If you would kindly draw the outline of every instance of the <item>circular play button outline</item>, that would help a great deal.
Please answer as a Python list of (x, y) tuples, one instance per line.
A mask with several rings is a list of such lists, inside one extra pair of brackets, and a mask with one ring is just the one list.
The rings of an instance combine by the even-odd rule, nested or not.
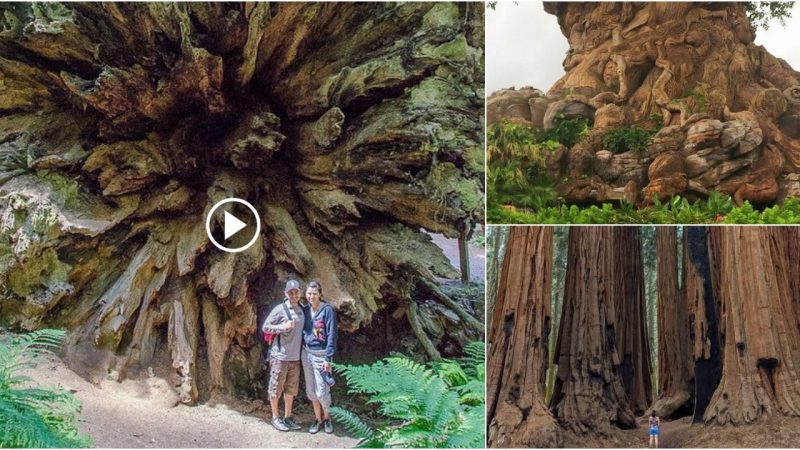
[[(247, 249), (255, 243), (260, 234), (261, 223), (259, 215), (254, 207), (248, 202), (239, 198), (234, 197), (230, 197), (217, 202), (211, 209), (207, 215), (205, 226), (207, 235), (213, 244), (218, 248), (226, 252), (234, 253), (241, 252)], [(217, 208), (227, 203), (231, 203), (231, 202), (243, 204), (252, 212), (256, 219), (256, 230), (251, 240), (243, 246), (238, 248), (229, 248), (222, 245), (217, 242), (212, 235), (210, 226), (212, 217)]]

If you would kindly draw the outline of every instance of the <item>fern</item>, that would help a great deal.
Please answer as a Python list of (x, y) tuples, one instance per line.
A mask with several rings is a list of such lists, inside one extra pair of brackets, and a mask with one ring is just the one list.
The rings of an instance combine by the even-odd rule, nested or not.
[(46, 329), (37, 331), (14, 338), (7, 342), (0, 341), (0, 415), (4, 420), (0, 421), (0, 447), (89, 447), (92, 441), (87, 437), (79, 434), (75, 425), (76, 415), (80, 408), (79, 403), (66, 391), (29, 387), (31, 379), (18, 373), (23, 370), (35, 368), (37, 357), (59, 346), (65, 335), (63, 331)]
[(383, 425), (374, 430), (352, 413), (341, 408), (332, 407), (331, 412), (352, 434), (360, 440), (359, 447), (399, 447), (404, 448), (483, 447), (485, 431), (484, 343), (478, 342), (466, 346), (464, 358), (424, 365), (404, 357), (389, 357), (368, 366), (353, 366), (337, 365), (336, 370), (346, 377), (350, 393), (369, 394), (368, 404), (378, 404), (378, 412), (388, 419)]

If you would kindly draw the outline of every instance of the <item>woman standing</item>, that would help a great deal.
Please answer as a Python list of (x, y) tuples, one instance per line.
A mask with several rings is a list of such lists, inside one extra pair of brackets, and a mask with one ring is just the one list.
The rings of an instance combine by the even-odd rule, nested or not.
[(656, 414), (655, 410), (653, 410), (649, 419), (650, 431), (650, 440), (649, 447), (654, 448), (658, 448), (658, 438), (660, 430), (660, 418)]
[(317, 433), (322, 425), (326, 433), (333, 433), (333, 427), (329, 412), (331, 401), (330, 387), (333, 383), (331, 364), (335, 350), (338, 331), (334, 307), (322, 300), (322, 289), (318, 281), (312, 281), (307, 285), (306, 293), (307, 307), (303, 332), (303, 339), (304, 343), (301, 356), (306, 387), (307, 396), (311, 400), (316, 418), (309, 428), (310, 433)]

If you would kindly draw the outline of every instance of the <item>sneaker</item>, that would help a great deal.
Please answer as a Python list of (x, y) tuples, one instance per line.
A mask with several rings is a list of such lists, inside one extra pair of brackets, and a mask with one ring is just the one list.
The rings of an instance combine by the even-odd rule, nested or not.
[(334, 430), (331, 419), (325, 419), (323, 422), (324, 429), (326, 433), (331, 434), (335, 431)]
[(289, 428), (287, 429), (296, 430), (300, 430), (301, 428), (295, 421), (291, 416), (289, 417), (285, 417), (283, 420), (284, 424)]
[(313, 423), (310, 425), (309, 429), (309, 433), (314, 434), (318, 433), (319, 432), (321, 423), (320, 421), (315, 419)]
[(280, 417), (273, 417), (271, 421), (272, 426), (279, 431), (289, 431), (289, 427), (285, 424), (283, 419)]

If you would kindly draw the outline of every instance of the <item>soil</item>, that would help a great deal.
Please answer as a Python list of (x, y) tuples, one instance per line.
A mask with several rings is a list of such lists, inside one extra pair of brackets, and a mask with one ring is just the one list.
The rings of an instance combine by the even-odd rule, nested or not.
[[(800, 440), (800, 418), (792, 418), (781, 416), (766, 417), (754, 424), (735, 427), (731, 426), (705, 426), (701, 424), (692, 424), (690, 416), (671, 421), (662, 420), (659, 441), (659, 448), (795, 448)], [(648, 448), (649, 438), (646, 418), (640, 418), (638, 428), (631, 430), (620, 430), (612, 436), (604, 437), (580, 438), (567, 434), (564, 438), (564, 447), (631, 448)]]
[[(353, 448), (359, 441), (347, 436), (343, 427), (338, 427), (332, 436), (322, 432), (312, 436), (304, 430), (295, 432), (279, 432), (266, 422), (267, 409), (261, 401), (245, 402), (228, 399), (213, 400), (197, 406), (176, 405), (177, 398), (165, 380), (155, 377), (138, 380), (126, 380), (120, 383), (109, 378), (95, 385), (83, 379), (67, 368), (56, 355), (48, 355), (41, 358), (36, 368), (26, 373), (40, 386), (61, 387), (73, 392), (82, 405), (78, 426), (80, 431), (93, 437), (95, 447), (116, 448), (184, 448), (188, 447), (231, 448)], [(296, 419), (306, 428), (313, 419), (310, 408), (299, 404), (295, 411)]]

